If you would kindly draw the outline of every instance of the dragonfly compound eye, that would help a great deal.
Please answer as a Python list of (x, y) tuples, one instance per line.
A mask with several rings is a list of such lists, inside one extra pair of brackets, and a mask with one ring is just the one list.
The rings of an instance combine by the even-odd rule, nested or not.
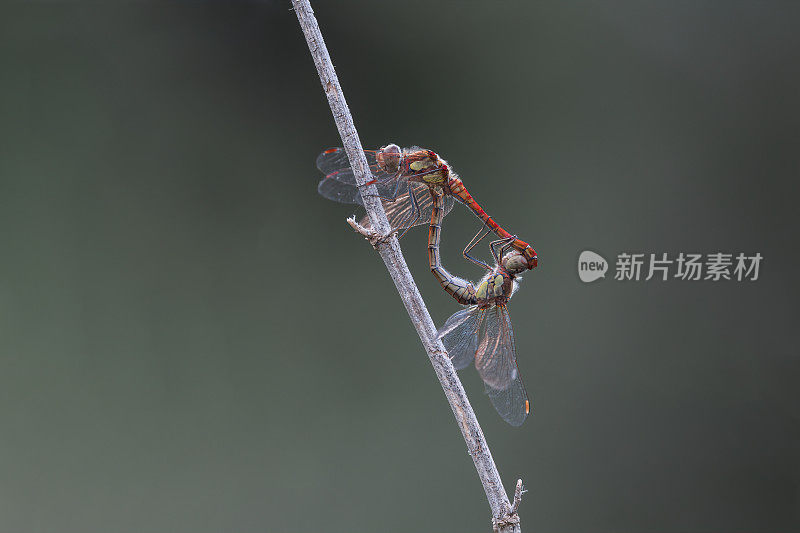
[(394, 144), (390, 144), (381, 148), (376, 157), (379, 167), (386, 172), (391, 173), (397, 172), (400, 166), (402, 152), (398, 145)]

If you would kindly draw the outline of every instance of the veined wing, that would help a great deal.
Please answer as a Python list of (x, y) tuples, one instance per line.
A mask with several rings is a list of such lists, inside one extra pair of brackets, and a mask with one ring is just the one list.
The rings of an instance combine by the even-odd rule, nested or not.
[(485, 384), (487, 393), (494, 407), (504, 420), (515, 427), (522, 424), (530, 411), (530, 403), (520, 376), (516, 360), (514, 333), (508, 310), (506, 305), (498, 305), (485, 310), (486, 317), (482, 322), (478, 337), (478, 342), (475, 354), (475, 366)]
[[(318, 169), (322, 172), (326, 179), (333, 179), (340, 182), (355, 186), (356, 182), (346, 151), (340, 147), (328, 149), (319, 154), (316, 163)], [(381, 181), (393, 177), (398, 173), (390, 174), (381, 170), (378, 165), (376, 159), (378, 151), (372, 150), (363, 150), (374, 179)]]
[(332, 179), (323, 178), (318, 185), (318, 193), (327, 199), (342, 203), (364, 205), (358, 187), (351, 185)]
[(439, 331), (438, 336), (442, 341), (456, 369), (460, 370), (467, 367), (474, 359), (478, 343), (478, 335), (486, 312), (476, 306), (470, 306), (451, 315)]
[[(317, 167), (324, 175), (318, 186), (318, 192), (324, 197), (337, 202), (363, 205), (356, 182), (346, 151), (342, 148), (332, 148), (322, 152), (317, 159)], [(383, 171), (377, 164), (376, 157), (377, 151), (371, 150), (364, 151), (371, 172), (380, 196), (386, 198), (395, 198), (398, 194), (401, 184), (398, 178), (399, 172), (391, 174)]]
[[(413, 193), (417, 202), (417, 207), (415, 208), (410, 196), (408, 190), (399, 195), (393, 200), (384, 199), (383, 203), (391, 228), (401, 232), (408, 228), (420, 225), (430, 224), (434, 201), (427, 184), (419, 182), (409, 182), (408, 187)], [(444, 215), (448, 214), (452, 209), (455, 203), (453, 196), (448, 195), (444, 196)], [(365, 227), (369, 227), (368, 217), (364, 217), (360, 223)]]

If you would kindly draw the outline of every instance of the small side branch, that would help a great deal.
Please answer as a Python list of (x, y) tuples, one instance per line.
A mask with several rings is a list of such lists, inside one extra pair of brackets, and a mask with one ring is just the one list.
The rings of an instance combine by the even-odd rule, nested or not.
[(382, 235), (371, 229), (363, 226), (357, 222), (354, 216), (353, 216), (346, 219), (347, 223), (358, 233), (365, 237), (376, 250), (379, 250), (380, 245), (387, 243), (394, 237), (394, 233), (386, 235)]
[(519, 529), (519, 517), (517, 513), (521, 500), (523, 492), (524, 493), (522, 480), (518, 478), (515, 490), (513, 502), (508, 512), (502, 517), (493, 519), (493, 531), (498, 532), (505, 531), (516, 528)]
[[(520, 533), (519, 518), (516, 513), (518, 498), (512, 508), (480, 426), (456, 372), (444, 347), (439, 339), (433, 322), (403, 257), (396, 235), (392, 233), (383, 207), (374, 184), (366, 185), (372, 178), (362, 146), (317, 22), (308, 0), (293, 0), (294, 9), (307, 42), (356, 179), (372, 230), (365, 228), (353, 220), (348, 222), (357, 231), (366, 237), (378, 251), (390, 274), (435, 371), (456, 419), (485, 491), (492, 514), (493, 529), (501, 533)], [(517, 486), (521, 496), (521, 481)]]
[(513, 502), (510, 512), (512, 515), (517, 513), (519, 506), (521, 502), (522, 495), (524, 492), (522, 479), (518, 479), (515, 490)]

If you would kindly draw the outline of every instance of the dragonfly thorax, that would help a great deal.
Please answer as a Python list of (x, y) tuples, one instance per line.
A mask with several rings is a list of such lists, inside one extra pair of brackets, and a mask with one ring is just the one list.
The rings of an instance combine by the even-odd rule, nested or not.
[(488, 274), (481, 280), (476, 288), (475, 295), (479, 305), (484, 306), (504, 304), (510, 297), (513, 291), (514, 276), (510, 274), (501, 268), (496, 268), (494, 271)]
[(428, 183), (429, 184), (443, 184), (448, 182), (450, 171), (446, 161), (433, 151), (421, 148), (412, 148), (404, 151), (402, 162), (402, 167), (407, 178), (411, 181)]

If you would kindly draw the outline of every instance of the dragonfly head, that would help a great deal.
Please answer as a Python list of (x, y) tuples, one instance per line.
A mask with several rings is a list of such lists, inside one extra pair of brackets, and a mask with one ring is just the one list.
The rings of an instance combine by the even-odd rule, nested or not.
[(515, 276), (522, 273), (529, 268), (529, 261), (522, 253), (516, 250), (512, 250), (503, 255), (501, 262), (501, 266), (510, 274)]
[(381, 148), (376, 157), (377, 163), (382, 170), (388, 173), (392, 174), (398, 171), (400, 167), (402, 159), (402, 151), (398, 145), (391, 143)]

